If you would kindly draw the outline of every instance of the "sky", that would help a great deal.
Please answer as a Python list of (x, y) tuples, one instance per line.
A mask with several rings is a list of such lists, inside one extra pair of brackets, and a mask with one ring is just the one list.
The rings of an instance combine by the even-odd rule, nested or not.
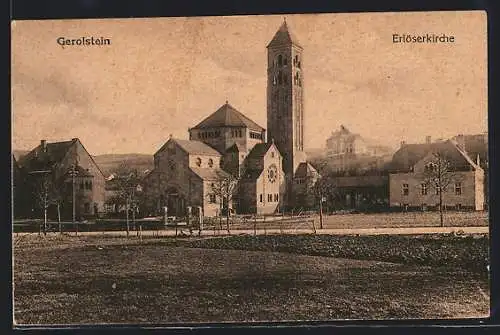
[[(188, 139), (188, 130), (227, 102), (266, 129), (267, 45), (284, 20), (282, 15), (215, 17), (17, 21), (12, 23), (12, 147), (16, 150), (30, 150), (45, 139), (49, 142), (68, 140), (78, 137), (91, 154), (154, 153), (168, 140), (170, 134), (178, 138)], [(473, 134), (487, 131), (487, 55), (486, 14), (482, 11), (469, 12), (365, 13), (286, 15), (286, 23), (304, 49), (302, 59), (306, 148), (323, 148), (329, 135), (343, 125), (353, 132), (387, 145), (398, 146), (401, 141), (412, 143), (424, 142), (426, 136), (446, 138), (459, 134)], [(446, 44), (420, 44), (392, 43), (394, 34), (446, 34), (455, 38), (455, 42)], [(83, 37), (108, 37), (112, 43), (107, 46), (60, 46), (57, 37), (76, 38)]]

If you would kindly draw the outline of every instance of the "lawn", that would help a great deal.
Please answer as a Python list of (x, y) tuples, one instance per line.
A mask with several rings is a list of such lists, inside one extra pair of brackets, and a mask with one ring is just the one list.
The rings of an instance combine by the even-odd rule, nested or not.
[[(184, 239), (167, 238), (138, 240), (134, 238), (55, 236), (45, 237), (29, 236), (14, 240), (14, 315), (17, 324), (118, 323), (173, 323), (353, 319), (486, 317), (489, 309), (487, 274), (483, 266), (472, 266), (487, 255), (487, 237), (435, 236), (406, 237), (374, 236), (363, 238), (352, 236), (239, 236), (222, 238)], [(440, 261), (436, 260), (446, 254), (450, 256)], [(396, 257), (400, 248), (403, 257)], [(432, 254), (422, 258), (424, 252)]]

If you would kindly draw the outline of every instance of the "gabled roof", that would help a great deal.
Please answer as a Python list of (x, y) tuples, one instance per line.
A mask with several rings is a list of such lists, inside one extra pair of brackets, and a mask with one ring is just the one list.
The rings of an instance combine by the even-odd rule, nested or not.
[(264, 128), (260, 126), (237, 110), (227, 102), (225, 104), (194, 127), (192, 129), (214, 128), (219, 127), (246, 127), (252, 130), (260, 132), (264, 130)]
[(318, 176), (319, 174), (315, 168), (308, 162), (303, 162), (298, 165), (298, 166), (295, 172), (295, 176), (294, 177), (302, 178), (309, 177)]
[(254, 146), (249, 153), (247, 157), (247, 159), (259, 159), (263, 157), (268, 151), (269, 149), (273, 144), (272, 142), (269, 142), (265, 143), (259, 143)]
[(275, 34), (273, 38), (267, 46), (268, 48), (273, 46), (288, 45), (292, 44), (301, 47), (297, 39), (294, 35), (289, 29), (286, 22), (285, 20)]
[(407, 144), (402, 147), (393, 155), (393, 159), (389, 165), (389, 170), (393, 172), (398, 172), (409, 171), (417, 163), (429, 154), (433, 152), (442, 154), (451, 164), (451, 167), (458, 170), (471, 167), (476, 167), (476, 165), (466, 152), (460, 149), (455, 141), (447, 140), (448, 141), (420, 144)]
[(205, 168), (191, 167), (190, 169), (199, 177), (203, 180), (216, 180), (220, 178), (228, 177), (230, 176), (228, 173), (221, 169), (215, 168)]
[(176, 139), (171, 137), (157, 152), (157, 153), (165, 149), (168, 143), (172, 142), (178, 145), (184, 151), (189, 154), (196, 155), (196, 154), (200, 155), (221, 156), (221, 154), (216, 150), (203, 142), (195, 140), (188, 140)]
[(50, 169), (54, 167), (57, 163), (61, 162), (68, 152), (72, 145), (76, 143), (76, 138), (75, 140), (59, 142), (49, 143), (45, 145), (46, 150), (44, 151), (41, 144), (36, 147), (27, 154), (21, 157), (18, 162), (19, 166), (20, 166), (28, 171), (34, 170), (45, 169)]
[(240, 144), (236, 143), (235, 143), (227, 149), (226, 152), (244, 152), (243, 148)]
[(462, 135), (463, 137), (461, 141), (459, 136), (455, 136), (454, 139), (458, 142), (463, 141), (465, 151), (466, 151), (470, 158), (476, 161), (478, 154), (481, 162), (481, 165), (488, 160), (488, 137), (486, 132), (485, 134), (467, 135)]

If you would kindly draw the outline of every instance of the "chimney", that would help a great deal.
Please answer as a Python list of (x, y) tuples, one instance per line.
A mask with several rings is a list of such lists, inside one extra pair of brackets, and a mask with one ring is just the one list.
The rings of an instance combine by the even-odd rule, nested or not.
[(43, 139), (42, 139), (40, 144), (42, 152), (46, 152), (47, 150), (47, 141)]
[(426, 136), (425, 144), (426, 143), (427, 144), (431, 144), (431, 140), (432, 140), (431, 136)]

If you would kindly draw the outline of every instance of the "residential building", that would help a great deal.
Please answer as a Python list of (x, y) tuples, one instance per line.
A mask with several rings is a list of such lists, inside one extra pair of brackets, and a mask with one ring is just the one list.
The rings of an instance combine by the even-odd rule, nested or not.
[(375, 141), (363, 137), (359, 134), (353, 133), (342, 124), (339, 130), (332, 133), (326, 142), (326, 157), (329, 167), (335, 172), (340, 174), (347, 173), (356, 173), (363, 170), (374, 170), (382, 168), (390, 159), (393, 152), (389, 147), (380, 144)]
[(18, 166), (21, 172), (24, 185), (22, 197), (26, 201), (14, 204), (14, 215), (29, 217), (39, 216), (41, 209), (37, 200), (40, 196), (40, 183), (44, 180), (48, 181), (52, 190), (51, 199), (52, 204), (49, 213), (54, 217), (55, 203), (59, 201), (62, 218), (72, 218), (73, 212), (73, 198), (76, 218), (94, 217), (104, 211), (105, 193), (105, 177), (93, 159), (78, 138), (67, 141), (49, 143), (45, 140), (41, 140), (40, 144), (18, 160)]
[[(458, 209), (481, 210), (485, 209), (485, 194), (484, 190), (485, 174), (481, 164), (481, 159), (479, 154), (472, 158), (455, 139), (433, 142), (428, 138), (425, 144), (407, 144), (403, 142), (399, 150), (394, 155), (389, 176), (389, 188), (390, 206), (394, 208), (406, 208), (430, 209), (439, 207), (439, 194), (438, 187), (442, 187), (442, 196), (443, 206), (448, 209)], [(446, 174), (440, 173), (447, 182), (429, 182), (429, 170), (436, 166), (436, 153), (446, 162)]]

